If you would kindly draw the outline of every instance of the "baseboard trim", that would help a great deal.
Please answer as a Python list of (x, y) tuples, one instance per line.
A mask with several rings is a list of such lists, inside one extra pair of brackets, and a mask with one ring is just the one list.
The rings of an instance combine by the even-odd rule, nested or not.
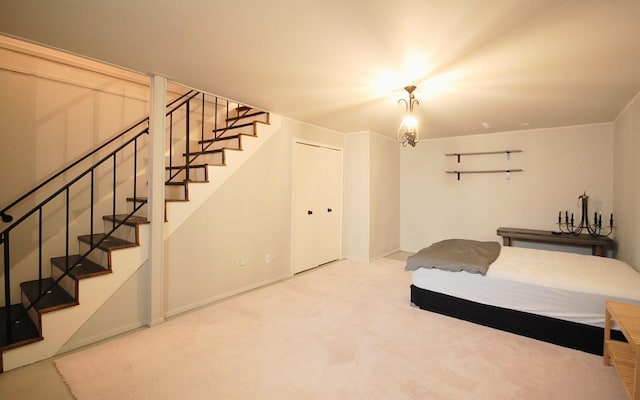
[(83, 338), (77, 341), (68, 343), (60, 349), (56, 356), (72, 351), (88, 346), (97, 344), (98, 343), (132, 331), (146, 326), (145, 321), (139, 320), (140, 321), (135, 321), (125, 325)]
[(260, 288), (292, 277), (292, 274), (284, 274), (279, 276), (263, 281), (217, 295), (205, 298), (199, 301), (175, 308), (171, 309), (167, 311), (166, 318), (170, 318), (178, 316), (181, 314), (195, 310), (212, 304), (218, 301), (228, 298)]

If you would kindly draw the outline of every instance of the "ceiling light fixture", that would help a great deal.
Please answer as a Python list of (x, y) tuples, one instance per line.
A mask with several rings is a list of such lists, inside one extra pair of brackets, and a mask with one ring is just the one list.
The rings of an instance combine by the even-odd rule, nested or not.
[(409, 96), (408, 101), (405, 99), (398, 100), (398, 104), (404, 103), (406, 109), (406, 113), (397, 132), (397, 139), (404, 147), (408, 144), (414, 147), (420, 141), (418, 126), (418, 122), (413, 113), (414, 105), (419, 105), (418, 101), (415, 97), (413, 93), (417, 86), (407, 86), (403, 89), (408, 92)]

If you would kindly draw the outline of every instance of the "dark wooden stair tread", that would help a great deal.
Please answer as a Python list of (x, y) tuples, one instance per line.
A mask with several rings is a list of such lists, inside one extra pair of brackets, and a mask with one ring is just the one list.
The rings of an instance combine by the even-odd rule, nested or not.
[(134, 215), (129, 216), (128, 214), (116, 214), (114, 219), (114, 215), (107, 215), (103, 216), (103, 220), (108, 221), (114, 221), (117, 223), (121, 223), (128, 226), (135, 226), (140, 225), (149, 224), (149, 220), (145, 217)]
[(196, 151), (188, 153), (183, 153), (183, 157), (190, 156), (205, 154), (211, 154), (222, 153), (224, 149), (220, 148), (222, 149), (214, 149), (210, 150)]
[[(205, 154), (209, 154), (224, 153), (225, 150), (232, 151), (242, 151), (242, 149), (235, 148), (229, 147), (224, 147), (224, 148), (209, 150), (191, 152), (187, 154), (183, 152), (183, 156), (187, 156), (191, 157), (192, 156), (196, 156)], [(209, 164), (212, 165), (216, 165), (214, 164)]]
[(242, 136), (257, 137), (257, 135), (253, 134), (241, 133), (239, 134), (231, 135), (227, 136), (223, 136), (215, 138), (202, 140), (198, 141), (199, 144), (205, 144), (218, 142), (241, 139)]
[[(28, 298), (31, 303), (36, 302), (34, 307), (41, 312), (46, 312), (77, 305), (78, 302), (50, 278), (45, 278), (40, 285), (38, 280), (21, 283), (22, 293)], [(38, 298), (41, 288), (45, 293), (39, 300)]]
[(0, 350), (6, 350), (37, 341), (42, 340), (42, 337), (36, 326), (35, 326), (26, 312), (22, 304), (10, 305), (10, 312), (12, 320), (16, 320), (20, 316), (18, 320), (11, 325), (11, 340), (9, 341), (5, 322), (7, 315), (7, 307), (0, 307), (0, 321), (3, 321), (0, 325)]
[(210, 181), (208, 180), (199, 180), (189, 179), (191, 180), (177, 181), (165, 181), (165, 185), (170, 186), (186, 186), (187, 184), (194, 183), (207, 183)]
[[(70, 255), (68, 260), (70, 268), (68, 275), (75, 279), (80, 279), (110, 273), (110, 270), (85, 258), (85, 259), (79, 262), (81, 256), (77, 254), (75, 255)], [(51, 259), (52, 264), (59, 268), (60, 270), (64, 271), (66, 266), (66, 259), (63, 255), (62, 257), (56, 257)]]
[[(102, 241), (97, 247), (102, 250), (107, 251), (115, 250), (124, 248), (128, 248), (138, 246), (137, 244), (115, 237), (111, 236)], [(89, 244), (93, 243), (94, 245), (104, 238), (106, 235), (103, 233), (93, 234), (93, 241), (91, 241), (92, 235), (83, 235), (78, 237), (79, 241)]]
[(254, 122), (249, 122), (251, 123), (246, 123), (242, 124), (234, 125), (229, 126), (215, 129), (212, 130), (212, 132), (221, 132), (233, 129), (244, 128), (244, 127), (253, 126), (254, 124)]
[[(186, 199), (177, 199), (165, 198), (165, 202), (187, 202), (190, 200)], [(139, 197), (137, 198), (128, 198), (127, 200), (129, 201), (146, 202), (147, 198), (145, 197)]]
[(142, 197), (138, 196), (136, 197), (127, 197), (126, 200), (130, 202), (141, 203), (148, 203), (148, 198), (146, 197)]
[[(225, 120), (229, 122), (242, 119), (249, 118), (261, 115), (264, 115), (268, 113), (265, 111), (257, 111), (253, 112), (248, 112), (245, 114), (234, 117), (230, 117)], [(244, 111), (248, 111), (251, 109), (249, 108), (239, 110), (240, 112)]]
[[(166, 165), (165, 170), (181, 170), (186, 169), (186, 165), (174, 165), (172, 166), (167, 166)], [(191, 164), (190, 163), (189, 168), (205, 168), (209, 165), (207, 164)]]

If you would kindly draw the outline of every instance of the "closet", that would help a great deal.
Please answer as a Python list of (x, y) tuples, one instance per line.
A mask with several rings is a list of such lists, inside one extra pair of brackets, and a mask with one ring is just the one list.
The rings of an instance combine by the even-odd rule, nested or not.
[(328, 262), (341, 258), (342, 242), (342, 195), (343, 191), (342, 172), (343, 165), (342, 150), (321, 145), (295, 141), (294, 146), (294, 159), (293, 240), (293, 263), (294, 273), (298, 273)]

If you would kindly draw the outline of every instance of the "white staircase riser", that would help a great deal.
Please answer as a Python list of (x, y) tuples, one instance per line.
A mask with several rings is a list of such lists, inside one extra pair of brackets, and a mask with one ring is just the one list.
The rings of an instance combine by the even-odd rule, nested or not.
[[(39, 315), (36, 309), (32, 307), (27, 312), (30, 318), (36, 327), (37, 328), (41, 327), (40, 326), (41, 321), (40, 320)], [(24, 293), (21, 293), (21, 302), (23, 306), (25, 308), (29, 306), (29, 301)]]
[(165, 185), (165, 199), (180, 200), (185, 200), (188, 198), (186, 193), (187, 189), (185, 185)]
[[(253, 127), (251, 126), (245, 126), (237, 127), (233, 126), (235, 127), (230, 127), (225, 130), (227, 131), (224, 131), (224, 136), (231, 136), (236, 135), (241, 133), (248, 134), (253, 134)], [(240, 122), (235, 125), (240, 125), (245, 123)], [(223, 132), (217, 132), (215, 134), (219, 135)], [(211, 138), (214, 137), (214, 133), (211, 133)]]
[[(206, 181), (205, 171), (205, 167), (190, 167), (189, 172), (190, 179), (196, 181)], [(170, 175), (168, 171), (167, 172), (165, 178), (168, 181), (169, 177), (175, 174), (172, 181), (176, 182), (180, 182), (186, 180), (187, 176), (186, 174), (186, 170), (182, 170), (176, 174), (176, 170)], [(195, 162), (199, 164), (199, 160)]]
[[(124, 224), (119, 225), (111, 236), (125, 240), (132, 243), (137, 243), (138, 238), (136, 234), (137, 230), (135, 226)], [(104, 220), (104, 232), (110, 232), (113, 228), (113, 221)]]
[[(95, 248), (92, 252), (88, 254), (87, 259), (97, 264), (109, 269), (110, 263), (109, 256), (109, 252), (98, 248)], [(82, 242), (79, 242), (79, 254), (85, 254), (90, 248), (90, 244)]]
[(222, 165), (224, 161), (224, 159), (223, 154), (219, 152), (220, 153), (207, 154), (201, 155), (198, 161), (202, 161), (204, 163), (211, 165)]
[(215, 150), (225, 148), (235, 148), (239, 149), (241, 146), (241, 139), (239, 138), (234, 138), (236, 139), (223, 140), (219, 140), (208, 145), (207, 150)]
[[(147, 207), (147, 202), (140, 207), (140, 208), (134, 215), (140, 216), (144, 216), (144, 217), (148, 216)], [(126, 209), (127, 214), (133, 212), (134, 208), (135, 208), (134, 204), (136, 203), (129, 201), (127, 203), (127, 211)]]
[[(62, 287), (68, 294), (74, 298), (76, 298), (76, 280), (70, 276), (66, 274), (57, 284)], [(62, 276), (63, 276), (63, 270), (52, 264), (51, 269), (51, 275), (52, 279), (56, 280)]]

